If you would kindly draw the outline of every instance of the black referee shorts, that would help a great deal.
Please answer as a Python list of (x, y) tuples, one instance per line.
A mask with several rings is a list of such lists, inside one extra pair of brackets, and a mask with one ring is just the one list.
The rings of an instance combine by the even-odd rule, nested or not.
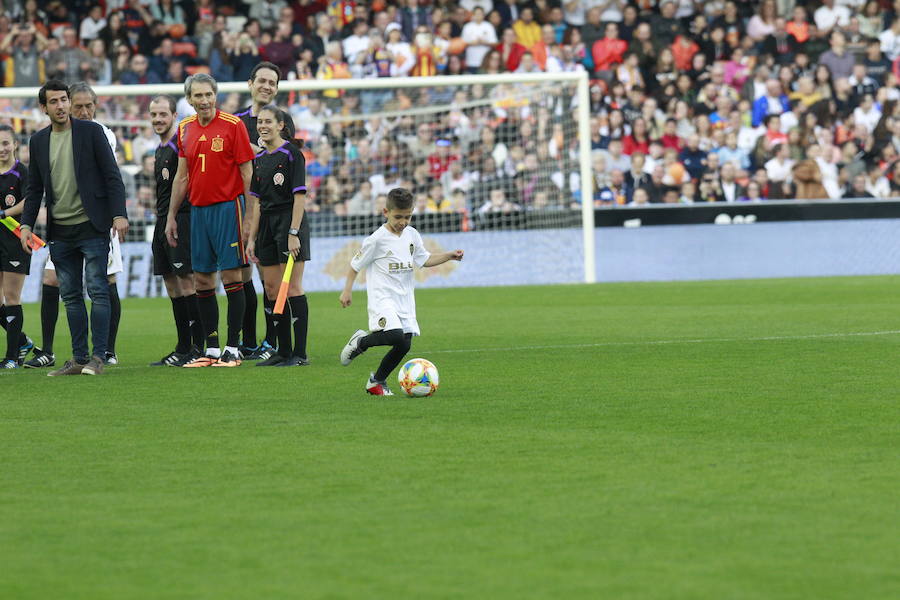
[(178, 245), (173, 248), (168, 244), (165, 234), (165, 218), (158, 218), (155, 226), (152, 244), (153, 266), (153, 275), (164, 275), (173, 274), (181, 276), (192, 273), (191, 250), (190, 240), (191, 222), (190, 213), (178, 212), (176, 216), (176, 220), (178, 235)]
[(5, 227), (0, 224), (0, 271), (10, 273), (29, 274), (30, 268), (31, 256), (23, 250), (20, 239)]
[[(287, 263), (289, 254), (288, 247), (288, 233), (291, 224), (292, 210), (287, 210), (271, 213), (261, 213), (259, 227), (256, 242), (256, 254), (262, 266), (271, 266)], [(308, 215), (304, 214), (300, 229), (300, 254), (297, 260), (304, 261), (310, 261), (310, 229), (308, 223)]]

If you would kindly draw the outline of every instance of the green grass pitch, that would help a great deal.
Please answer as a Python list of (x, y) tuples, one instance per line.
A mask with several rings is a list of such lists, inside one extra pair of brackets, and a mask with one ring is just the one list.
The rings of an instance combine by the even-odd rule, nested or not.
[[(411, 356), (431, 358), (440, 370), (442, 387), (433, 399), (373, 398), (363, 392), (364, 381), (384, 352), (376, 348), (343, 368), (336, 357), (349, 334), (365, 323), (365, 293), (357, 292), (351, 309), (340, 310), (337, 293), (311, 295), (310, 367), (293, 369), (154, 369), (143, 366), (168, 352), (175, 342), (168, 300), (125, 300), (118, 351), (123, 364), (98, 377), (47, 379), (45, 371), (17, 371), (0, 375), (0, 599), (448, 598), (803, 598), (900, 598), (900, 310), (900, 277), (855, 278), (431, 290), (417, 292), (423, 337), (415, 339)], [(68, 358), (69, 344), (63, 312), (56, 345), (58, 358)], [(38, 334), (37, 306), (26, 309), (26, 330)]]

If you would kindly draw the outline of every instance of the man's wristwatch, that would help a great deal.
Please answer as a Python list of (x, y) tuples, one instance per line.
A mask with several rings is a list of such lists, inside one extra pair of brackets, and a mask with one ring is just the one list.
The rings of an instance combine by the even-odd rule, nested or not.
[(288, 230), (288, 234), (292, 236), (299, 237), (299, 230), (295, 228), (292, 228)]

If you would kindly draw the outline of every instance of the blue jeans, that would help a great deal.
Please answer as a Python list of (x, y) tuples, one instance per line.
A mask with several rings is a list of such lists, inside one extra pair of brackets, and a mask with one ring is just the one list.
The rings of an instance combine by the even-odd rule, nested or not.
[(86, 282), (88, 294), (92, 302), (90, 320), (94, 355), (104, 358), (107, 349), (110, 319), (110, 303), (107, 279), (107, 269), (110, 241), (108, 237), (93, 237), (75, 242), (50, 241), (50, 254), (55, 266), (60, 288), (60, 295), (65, 305), (72, 341), (74, 359), (79, 362), (87, 362), (90, 357), (87, 341), (88, 319), (84, 296), (84, 282)]

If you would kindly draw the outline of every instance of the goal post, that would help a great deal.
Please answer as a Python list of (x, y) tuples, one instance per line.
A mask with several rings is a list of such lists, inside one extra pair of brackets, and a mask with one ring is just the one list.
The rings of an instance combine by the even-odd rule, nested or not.
[[(579, 72), (324, 80), (281, 80), (276, 104), (285, 108), (314, 154), (320, 149), (331, 154), (345, 154), (335, 164), (344, 177), (355, 168), (366, 173), (376, 187), (408, 180), (419, 182), (428, 165), (432, 182), (440, 179), (445, 195), (465, 189), (466, 201), (446, 214), (420, 216), (422, 206), (433, 212), (432, 198), (418, 189), (416, 219), (441, 232), (497, 232), (486, 244), (496, 246), (497, 259), (503, 258), (506, 239), (526, 244), (538, 242), (546, 253), (555, 251), (551, 237), (563, 233), (559, 255), (581, 254), (580, 272), (571, 281), (596, 282), (595, 242), (588, 73)], [(319, 205), (320, 214), (311, 214), (315, 237), (361, 236), (378, 220), (348, 215), (347, 201), (354, 188), (346, 185), (340, 192), (328, 189), (335, 182), (313, 169), (312, 198), (335, 205)], [(94, 86), (103, 106), (108, 97), (125, 97), (116, 104), (144, 102), (153, 95), (167, 94), (181, 100), (185, 92), (181, 84)], [(456, 180), (458, 170), (442, 163), (442, 148), (419, 148), (410, 127), (429, 126), (435, 142), (466, 159), (470, 156), (491, 157), (496, 173), (484, 173), (466, 163)], [(234, 111), (250, 103), (247, 82), (219, 82), (220, 107)], [(132, 130), (147, 126), (142, 109), (135, 122), (134, 110), (124, 122), (121, 115), (98, 114), (98, 121)], [(13, 99), (12, 114), (24, 99), (36, 100), (38, 88), (1, 88), (0, 99)], [(484, 182), (499, 173), (505, 187), (504, 206), (494, 206), (493, 188)], [(333, 92), (375, 101), (357, 103), (350, 113)], [(311, 107), (327, 106), (312, 126)], [(369, 125), (391, 123), (391, 127), (375, 130)], [(389, 149), (391, 157), (379, 155), (379, 148)], [(495, 134), (482, 134), (484, 129), (496, 129)], [(487, 147), (493, 137), (498, 141), (493, 148)], [(333, 139), (339, 130), (343, 143)], [(553, 265), (542, 266), (552, 275)], [(510, 232), (528, 234), (503, 237)]]

